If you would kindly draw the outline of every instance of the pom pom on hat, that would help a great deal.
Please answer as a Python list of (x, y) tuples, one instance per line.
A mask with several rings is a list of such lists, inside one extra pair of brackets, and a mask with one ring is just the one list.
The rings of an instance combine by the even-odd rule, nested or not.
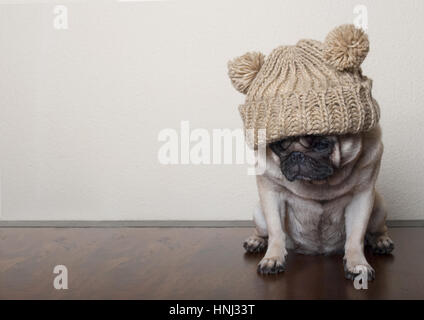
[(257, 52), (249, 52), (228, 62), (228, 74), (235, 89), (244, 94), (246, 94), (249, 88), (263, 64), (265, 56), (261, 53)]
[(338, 27), (331, 31), (327, 36), (324, 42), (324, 57), (328, 64), (340, 71), (346, 71), (346, 70), (359, 68), (366, 56), (369, 50), (369, 42), (368, 37), (364, 31), (355, 27), (353, 24), (346, 24)]

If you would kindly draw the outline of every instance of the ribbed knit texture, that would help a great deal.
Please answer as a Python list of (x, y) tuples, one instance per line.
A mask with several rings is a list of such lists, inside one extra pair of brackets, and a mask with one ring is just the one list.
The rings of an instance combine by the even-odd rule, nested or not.
[[(293, 46), (282, 46), (275, 49), (268, 55), (251, 83), (243, 86), (246, 96), (246, 102), (239, 107), (245, 130), (254, 130), (253, 135), (246, 132), (247, 143), (255, 150), (260, 143), (268, 144), (290, 136), (311, 135), (321, 135), (357, 133), (369, 130), (376, 126), (379, 120), (380, 112), (378, 104), (371, 96), (372, 80), (362, 75), (359, 65), (365, 57), (367, 50), (356, 68), (344, 69), (333, 65), (324, 57), (325, 47), (322, 42), (311, 40), (302, 40)], [(258, 129), (266, 129), (266, 140), (258, 141)]]

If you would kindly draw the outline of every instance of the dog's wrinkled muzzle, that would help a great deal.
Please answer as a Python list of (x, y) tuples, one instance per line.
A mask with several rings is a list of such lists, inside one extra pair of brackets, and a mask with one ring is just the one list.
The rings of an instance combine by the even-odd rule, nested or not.
[(312, 158), (307, 156), (301, 152), (292, 152), (287, 158), (281, 161), (281, 170), (284, 175), (289, 181), (300, 180), (323, 180), (327, 178), (333, 174), (334, 170), (330, 164), (322, 163)]

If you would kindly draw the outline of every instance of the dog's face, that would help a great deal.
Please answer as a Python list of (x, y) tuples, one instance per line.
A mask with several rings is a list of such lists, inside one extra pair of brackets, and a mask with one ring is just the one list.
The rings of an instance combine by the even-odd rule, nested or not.
[(299, 180), (314, 181), (323, 181), (330, 177), (340, 165), (340, 148), (338, 136), (318, 136), (308, 135), (310, 136), (291, 137), (275, 142), (269, 145), (270, 149), (280, 158), (280, 167), (283, 174), (289, 181)]

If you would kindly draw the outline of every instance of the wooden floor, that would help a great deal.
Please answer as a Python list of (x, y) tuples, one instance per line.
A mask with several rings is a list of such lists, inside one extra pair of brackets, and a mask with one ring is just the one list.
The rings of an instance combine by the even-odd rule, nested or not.
[[(0, 299), (329, 299), (424, 299), (424, 228), (394, 228), (390, 231), (396, 246), (393, 256), (378, 256), (368, 255), (369, 261), (376, 271), (376, 280), (369, 284), (368, 290), (356, 291), (351, 281), (344, 279), (341, 256), (303, 256), (290, 253), (286, 274), (260, 277), (256, 272), (256, 266), (262, 256), (245, 254), (241, 244), (243, 239), (250, 234), (251, 228), (11, 228), (0, 229)], [(53, 270), (56, 265), (66, 265), (69, 275), (69, 290), (56, 290), (53, 286)]]

